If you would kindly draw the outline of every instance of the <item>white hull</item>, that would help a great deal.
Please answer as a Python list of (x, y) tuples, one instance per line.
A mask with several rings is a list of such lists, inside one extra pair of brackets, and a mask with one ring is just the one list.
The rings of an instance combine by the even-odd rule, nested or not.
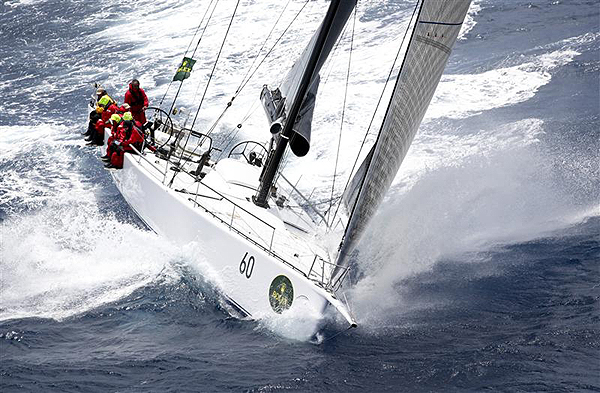
[[(345, 305), (323, 283), (323, 274), (326, 264), (313, 255), (306, 255), (306, 244), (302, 244), (303, 249), (294, 252), (292, 239), (301, 243), (294, 234), (288, 234), (282, 221), (274, 218), (270, 213), (234, 193), (254, 193), (247, 187), (224, 186), (231, 194), (223, 193), (232, 199), (217, 201), (214, 193), (195, 182), (193, 177), (185, 173), (179, 174), (171, 187), (165, 186), (173, 173), (167, 170), (166, 162), (149, 153), (144, 155), (125, 154), (123, 169), (111, 172), (118, 188), (130, 206), (143, 221), (158, 234), (181, 246), (194, 242), (202, 253), (202, 258), (215, 274), (217, 286), (233, 305), (242, 313), (253, 318), (268, 318), (281, 313), (309, 312), (313, 315), (321, 315), (330, 303), (352, 325), (356, 325)], [(227, 159), (217, 163), (238, 176), (238, 184), (249, 175), (244, 170), (259, 171), (257, 167)], [(286, 276), (293, 289), (292, 297), (288, 288), (272, 286), (278, 276)], [(213, 184), (223, 182), (217, 168), (202, 181)], [(283, 309), (276, 310), (285, 288), (286, 292)], [(196, 194), (210, 195), (204, 199), (191, 194), (190, 189)], [(184, 188), (187, 192), (175, 191)], [(278, 278), (278, 283), (286, 279)]]

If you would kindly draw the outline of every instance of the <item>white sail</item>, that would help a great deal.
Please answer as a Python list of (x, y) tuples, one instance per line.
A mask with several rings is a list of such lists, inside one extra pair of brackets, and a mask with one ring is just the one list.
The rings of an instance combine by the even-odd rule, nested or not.
[[(471, 0), (423, 0), (413, 30), (412, 34), (377, 141), (356, 173), (344, 195), (344, 201), (350, 215), (336, 264), (343, 267), (348, 264), (348, 257), (355, 248), (367, 225), (381, 203), (405, 156), (430, 103), (469, 7)], [(339, 277), (342, 269), (336, 267), (332, 276), (334, 283)]]

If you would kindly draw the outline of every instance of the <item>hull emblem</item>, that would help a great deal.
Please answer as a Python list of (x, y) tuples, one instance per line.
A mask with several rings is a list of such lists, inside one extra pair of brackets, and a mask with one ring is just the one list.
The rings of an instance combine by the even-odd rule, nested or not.
[(293, 300), (294, 293), (292, 283), (287, 277), (283, 275), (278, 275), (272, 282), (269, 289), (269, 298), (270, 304), (273, 310), (277, 313), (281, 313), (291, 307)]

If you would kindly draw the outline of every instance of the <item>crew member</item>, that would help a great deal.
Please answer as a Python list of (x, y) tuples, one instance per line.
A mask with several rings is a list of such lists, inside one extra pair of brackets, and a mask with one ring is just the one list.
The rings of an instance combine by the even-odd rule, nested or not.
[(126, 112), (123, 116), (122, 124), (119, 128), (118, 139), (112, 143), (113, 147), (111, 149), (112, 154), (111, 155), (110, 163), (105, 164), (105, 167), (110, 168), (115, 168), (119, 169), (123, 167), (124, 152), (132, 152), (133, 150), (131, 146), (134, 146), (139, 152), (142, 148), (143, 142), (144, 140), (143, 133), (140, 127), (140, 123), (134, 120), (131, 112)]
[(88, 145), (95, 145), (102, 146), (104, 143), (104, 128), (110, 126), (109, 120), (111, 116), (117, 112), (118, 108), (115, 102), (107, 95), (103, 95), (98, 102), (98, 108), (95, 110), (101, 114), (101, 118), (96, 121), (94, 129), (91, 134), (85, 141), (89, 141)]
[(131, 110), (131, 108), (129, 104), (125, 103), (119, 107), (118, 113), (122, 115), (123, 114), (126, 112), (130, 112)]
[(114, 100), (108, 96), (103, 96), (99, 102), (99, 106), (103, 107), (102, 116), (102, 121), (106, 123), (108, 123), (109, 120), (112, 115), (118, 112), (119, 108)]
[[(90, 137), (95, 127), (97, 120), (100, 119), (100, 113), (95, 109), (89, 113), (89, 121), (87, 131), (83, 134), (88, 142), (92, 139), (86, 137)], [(96, 99), (95, 101), (96, 105), (103, 96), (107, 95), (106, 91), (102, 88), (98, 88), (96, 92)], [(92, 105), (94, 102), (92, 100)]]
[(89, 142), (92, 140), (92, 133), (94, 132), (95, 128), (96, 122), (101, 119), (101, 115), (96, 109), (90, 113), (89, 118), (88, 128), (86, 132), (82, 135), (84, 135), (86, 141)]
[(107, 147), (106, 154), (100, 158), (105, 162), (109, 162), (114, 148), (113, 142), (116, 140), (119, 140), (120, 126), (122, 125), (123, 119), (121, 115), (116, 113), (111, 116), (109, 121), (111, 125), (111, 134), (107, 141)]
[(140, 84), (137, 79), (133, 79), (131, 83), (129, 84), (129, 88), (125, 94), (124, 102), (129, 105), (130, 105), (130, 109), (134, 119), (138, 121), (143, 125), (146, 123), (145, 111), (149, 105), (148, 97), (142, 88), (140, 88)]
[(103, 88), (98, 88), (96, 92), (96, 102), (97, 102), (105, 95), (107, 95), (107, 93), (105, 89)]

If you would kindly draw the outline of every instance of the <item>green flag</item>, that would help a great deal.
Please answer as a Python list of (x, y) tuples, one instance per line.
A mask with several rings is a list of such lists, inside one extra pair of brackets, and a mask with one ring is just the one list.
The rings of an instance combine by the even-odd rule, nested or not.
[(173, 81), (183, 81), (183, 80), (188, 78), (196, 61), (191, 58), (185, 57), (184, 57), (182, 62), (173, 78)]

